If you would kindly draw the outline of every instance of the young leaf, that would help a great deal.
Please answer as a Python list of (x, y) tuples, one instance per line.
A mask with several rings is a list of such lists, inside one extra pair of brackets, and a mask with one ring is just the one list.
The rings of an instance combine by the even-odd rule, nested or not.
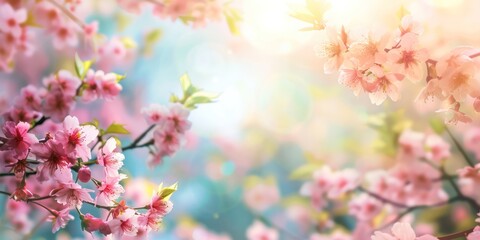
[(176, 191), (178, 187), (178, 183), (174, 183), (174, 184), (168, 187), (163, 188), (163, 184), (159, 186), (159, 189), (160, 199), (167, 200), (171, 197), (172, 194)]
[(75, 54), (75, 63), (74, 61), (75, 66), (75, 70), (78, 77), (79, 77), (82, 81), (85, 76), (87, 72), (90, 68), (92, 64), (92, 61), (88, 60), (86, 61), (82, 61), (78, 55), (79, 54)]
[(198, 91), (194, 93), (185, 101), (184, 105), (188, 108), (196, 108), (196, 105), (199, 104), (210, 103), (214, 100), (219, 97), (219, 94), (215, 93), (208, 92), (204, 91)]
[(129, 131), (122, 125), (124, 124), (113, 123), (105, 130), (105, 134), (129, 134)]
[(182, 89), (182, 90), (184, 93), (188, 91), (192, 86), (191, 80), (190, 79), (188, 75), (186, 74), (185, 74), (180, 77), (180, 81)]

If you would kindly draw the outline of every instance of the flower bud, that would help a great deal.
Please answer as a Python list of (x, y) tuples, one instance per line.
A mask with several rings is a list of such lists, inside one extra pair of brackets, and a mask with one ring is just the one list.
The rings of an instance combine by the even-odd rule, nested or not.
[(78, 174), (78, 179), (82, 182), (86, 183), (86, 182), (90, 181), (91, 177), (91, 173), (90, 169), (86, 166), (83, 166), (79, 169)]

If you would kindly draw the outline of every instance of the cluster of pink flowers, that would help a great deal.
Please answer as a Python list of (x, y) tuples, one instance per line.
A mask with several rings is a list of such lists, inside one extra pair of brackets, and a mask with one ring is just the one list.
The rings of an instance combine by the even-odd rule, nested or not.
[(186, 23), (190, 23), (194, 26), (201, 26), (205, 25), (207, 21), (219, 21), (222, 17), (225, 6), (221, 1), (215, 0), (214, 1), (208, 0), (170, 0), (148, 1), (124, 0), (118, 0), (118, 3), (126, 10), (137, 14), (141, 12), (142, 8), (146, 7), (149, 5), (153, 7), (153, 14), (158, 17), (163, 19), (166, 18), (173, 20), (179, 19)]
[[(113, 234), (118, 237), (124, 236), (137, 236), (145, 234), (152, 230), (158, 230), (164, 216), (170, 212), (173, 205), (168, 199), (172, 191), (166, 192), (165, 188), (161, 188), (153, 197), (149, 205), (134, 209), (125, 205), (125, 202), (116, 201), (125, 192), (119, 182), (127, 177), (119, 173), (124, 156), (118, 148), (114, 138), (109, 138), (97, 152), (97, 159), (92, 160), (92, 153), (91, 146), (99, 136), (99, 130), (91, 125), (80, 125), (77, 117), (67, 116), (64, 120), (61, 129), (54, 134), (48, 133), (46, 138), (39, 141), (35, 135), (28, 132), (31, 128), (30, 124), (25, 122), (16, 123), (9, 121), (5, 122), (2, 129), (5, 136), (0, 138), (3, 158), (2, 169), (9, 169), (14, 173), (15, 179), (6, 183), (7, 189), (12, 192), (11, 197), (16, 201), (8, 203), (15, 207), (8, 210), (21, 217), (11, 219), (15, 225), (18, 221), (19, 229), (23, 229), (29, 223), (28, 218), (21, 218), (29, 208), (18, 201), (30, 201), (45, 208), (52, 214), (51, 219), (53, 223), (52, 231), (56, 232), (74, 218), (69, 212), (74, 209), (80, 211), (84, 203), (110, 210), (112, 218), (106, 221), (94, 217), (90, 214), (80, 214), (84, 229), (89, 232), (98, 231), (105, 235)], [(92, 176), (89, 166), (97, 163), (103, 168), (103, 173), (97, 176)], [(75, 180), (73, 172), (77, 172), (77, 179), (84, 183), (92, 182), (95, 188), (91, 189), (86, 185), (81, 185)], [(56, 201), (43, 205), (36, 201), (50, 199)], [(35, 192), (36, 186), (40, 184), (41, 192)], [(140, 213), (138, 209), (146, 209), (146, 213)], [(95, 192), (95, 200), (90, 194)], [(35, 177), (26, 177), (33, 173)], [(38, 197), (45, 193), (46, 197)]]
[(358, 174), (355, 170), (351, 169), (346, 169), (339, 171), (332, 171), (329, 166), (323, 166), (322, 168), (315, 171), (312, 176), (313, 180), (305, 183), (302, 187), (300, 191), (301, 195), (308, 196), (311, 198), (313, 205), (317, 208), (323, 208), (327, 203), (326, 199), (338, 199), (344, 194), (356, 188), (358, 184)]
[[(457, 170), (458, 176), (447, 172), (444, 168), (446, 161), (452, 157), (450, 150), (450, 144), (439, 135), (430, 132), (424, 133), (406, 129), (400, 134), (396, 142), (396, 155), (388, 157), (395, 161), (394, 165), (385, 170), (368, 171), (361, 174), (348, 169), (342, 171), (334, 172), (326, 165), (314, 171), (311, 180), (304, 183), (299, 194), (309, 197), (313, 207), (334, 212), (337, 206), (342, 206), (341, 202), (348, 201), (348, 213), (356, 219), (356, 225), (351, 234), (340, 234), (338, 239), (365, 239), (369, 237), (373, 240), (394, 239), (408, 240), (423, 239), (438, 239), (430, 235), (416, 236), (409, 224), (402, 221), (412, 221), (411, 217), (403, 218), (410, 212), (417, 209), (442, 206), (461, 201), (468, 202), (474, 211), (480, 210), (479, 194), (475, 189), (480, 183), (480, 164), (474, 165), (467, 156), (466, 162), (470, 165)], [(475, 131), (476, 127), (472, 125), (471, 130), (467, 129), (464, 142), (468, 149), (475, 153), (476, 140), (479, 134)], [(465, 232), (469, 239), (477, 239), (479, 233), (478, 227)], [(377, 231), (371, 236), (371, 232), (394, 223), (391, 234)], [(320, 229), (332, 229), (335, 225), (331, 220), (318, 225)], [(454, 193), (448, 192), (444, 185), (445, 181), (455, 189)], [(310, 239), (323, 239), (321, 235), (312, 235)], [(449, 133), (459, 148), (459, 142)], [(385, 223), (379, 224), (378, 219), (384, 219)], [(326, 239), (331, 239), (334, 235), (328, 235)], [(329, 199), (331, 204), (327, 205)], [(347, 195), (343, 193), (351, 193)]]
[(154, 127), (153, 137), (154, 149), (150, 151), (151, 155), (150, 164), (155, 165), (162, 163), (164, 157), (173, 155), (178, 150), (187, 130), (190, 129), (191, 124), (188, 118), (190, 111), (181, 104), (177, 103), (173, 103), (168, 108), (158, 104), (152, 104), (149, 106), (142, 109), (141, 112), (145, 117), (146, 121)]
[(0, 71), (11, 71), (14, 65), (14, 58), (16, 53), (20, 52), (28, 56), (33, 53), (33, 47), (29, 41), (31, 37), (31, 31), (24, 24), (27, 19), (27, 11), (23, 8), (15, 9), (8, 3), (0, 1), (0, 40), (2, 43), (0, 47)]
[(430, 59), (427, 49), (419, 46), (418, 39), (422, 32), (420, 24), (414, 21), (411, 16), (407, 15), (402, 20), (400, 25), (394, 34), (388, 33), (370, 33), (367, 37), (359, 38), (352, 35), (344, 28), (339, 29), (327, 25), (324, 31), (325, 39), (317, 48), (317, 54), (325, 59), (324, 72), (330, 74), (339, 71), (338, 82), (352, 89), (356, 96), (362, 91), (368, 93), (372, 104), (381, 105), (388, 98), (396, 102), (400, 97), (400, 89), (405, 79), (415, 83), (424, 82), (425, 86), (417, 98), (425, 101), (433, 97), (448, 103), (448, 108), (437, 111), (449, 113), (451, 117), (448, 121), (452, 123), (461, 122), (470, 122), (471, 118), (459, 109), (462, 102), (471, 102), (476, 111), (480, 112), (480, 100), (478, 84), (480, 62), (475, 58), (480, 55), (480, 50), (468, 47), (462, 47), (454, 50), (437, 60)]
[(26, 122), (31, 122), (38, 119), (43, 116), (51, 118), (54, 122), (60, 122), (70, 113), (75, 106), (77, 96), (82, 96), (82, 99), (87, 102), (96, 99), (97, 97), (110, 99), (118, 95), (122, 89), (116, 74), (112, 73), (104, 74), (104, 71), (97, 71), (89, 70), (85, 79), (80, 80), (78, 77), (65, 70), (60, 70), (57, 74), (53, 74), (43, 79), (44, 87), (38, 88), (32, 85), (29, 85), (21, 89), (20, 95), (14, 100), (14, 104), (8, 111), (4, 113), (4, 118), (9, 121), (17, 122), (21, 121)]
[(76, 47), (79, 42), (79, 35), (84, 35), (87, 39), (95, 33), (98, 28), (98, 23), (85, 24), (78, 18), (74, 14), (81, 1), (61, 1), (54, 0), (50, 1), (34, 1), (36, 2), (22, 1), (13, 2), (11, 1), (0, 1), (0, 38), (3, 44), (0, 47), (0, 71), (9, 71), (13, 70), (16, 53), (21, 53), (27, 56), (31, 56), (35, 50), (34, 37), (34, 32), (33, 28), (40, 27), (52, 36), (54, 47), (58, 49)]

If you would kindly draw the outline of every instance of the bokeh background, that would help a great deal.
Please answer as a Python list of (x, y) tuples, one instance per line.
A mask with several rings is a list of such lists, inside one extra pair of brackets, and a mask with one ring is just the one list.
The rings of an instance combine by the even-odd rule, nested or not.
[[(338, 84), (335, 76), (324, 76), (322, 60), (315, 55), (314, 47), (324, 37), (317, 31), (298, 31), (306, 25), (288, 15), (293, 9), (301, 7), (304, 1), (277, 0), (243, 0), (234, 2), (243, 17), (238, 35), (231, 34), (225, 22), (212, 22), (203, 27), (193, 28), (178, 21), (160, 20), (147, 11), (140, 15), (133, 15), (115, 7), (114, 1), (102, 1), (86, 8), (96, 10), (88, 13), (88, 21), (97, 20), (100, 24), (99, 32), (107, 36), (129, 39), (135, 42), (130, 59), (108, 68), (128, 76), (122, 83), (124, 90), (121, 97), (111, 102), (80, 105), (76, 112), (84, 122), (96, 117), (105, 125), (113, 121), (123, 123), (136, 136), (148, 126), (140, 114), (140, 108), (151, 103), (167, 104), (171, 93), (180, 93), (179, 77), (187, 72), (195, 85), (221, 94), (215, 103), (200, 106), (189, 115), (193, 125), (182, 150), (159, 166), (150, 167), (146, 164), (149, 153), (141, 149), (126, 152), (125, 165), (131, 180), (126, 181), (127, 195), (133, 199), (140, 199), (150, 195), (159, 183), (179, 183), (179, 189), (172, 198), (174, 209), (165, 219), (165, 228), (154, 237), (165, 239), (179, 239), (178, 235), (186, 232), (200, 239), (205, 230), (228, 235), (234, 239), (244, 239), (247, 227), (257, 218), (264, 218), (304, 239), (313, 227), (303, 228), (291, 215), (303, 214), (290, 207), (309, 202), (297, 196), (302, 182), (289, 178), (292, 171), (307, 162), (325, 162), (338, 167), (351, 166), (361, 170), (387, 164), (384, 158), (376, 155), (376, 133), (369, 124), (379, 113), (397, 113), (415, 122), (415, 127), (421, 128), (439, 114), (428, 111), (432, 106), (414, 102), (419, 85), (402, 89), (402, 98), (398, 103), (387, 102), (381, 106), (373, 106), (366, 95), (354, 96), (350, 90)], [(480, 38), (479, 14), (480, 2), (471, 0), (369, 1), (331, 0), (332, 10), (327, 17), (332, 21), (352, 29), (393, 29), (398, 21), (397, 12), (403, 5), (425, 25), (424, 44), (436, 44), (438, 53), (455, 45), (478, 45)], [(62, 68), (73, 69), (72, 50), (59, 52), (51, 47), (51, 39), (39, 36), (40, 44), (32, 58), (20, 58), (13, 74), (0, 74), (0, 107), (8, 105), (17, 89), (27, 84), (40, 84), (41, 77)], [(274, 184), (283, 198), (260, 214), (249, 208), (244, 201), (245, 192), (250, 185), (258, 183), (261, 179)], [(59, 238), (84, 238), (77, 220), (55, 235)], [(37, 238), (52, 239), (50, 228), (46, 223), (36, 234)], [(154, 31), (161, 37), (152, 44), (146, 41), (146, 36)], [(13, 236), (7, 227), (3, 227), (0, 237)], [(78, 50), (81, 55), (88, 55), (87, 45)], [(344, 219), (345, 225), (354, 224), (350, 219)], [(288, 235), (281, 233), (282, 239), (289, 239)]]

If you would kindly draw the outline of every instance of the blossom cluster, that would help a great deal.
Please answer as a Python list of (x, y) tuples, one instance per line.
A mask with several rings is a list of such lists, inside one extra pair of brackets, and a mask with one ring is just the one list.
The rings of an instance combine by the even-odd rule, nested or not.
[(178, 150), (186, 132), (190, 128), (191, 124), (188, 118), (190, 111), (181, 104), (179, 103), (174, 103), (167, 107), (157, 104), (152, 104), (149, 106), (142, 109), (141, 111), (148, 123), (154, 126), (153, 137), (154, 148), (150, 151), (151, 154), (150, 165), (157, 165), (161, 163), (163, 158), (167, 156), (171, 156)]
[[(25, 233), (33, 227), (29, 215), (33, 206), (41, 207), (49, 212), (53, 233), (64, 227), (75, 217), (70, 213), (76, 209), (84, 230), (91, 233), (96, 232), (106, 236), (112, 235), (118, 238), (125, 236), (144, 237), (151, 231), (158, 231), (165, 215), (171, 211), (173, 205), (169, 198), (177, 188), (176, 184), (165, 188), (161, 185), (148, 204), (137, 207), (128, 206), (122, 196), (126, 193), (122, 181), (128, 176), (121, 172), (125, 156), (122, 152), (132, 149), (146, 147), (150, 148), (153, 158), (152, 164), (159, 164), (163, 157), (172, 155), (179, 149), (181, 140), (191, 124), (188, 120), (190, 110), (180, 103), (174, 103), (168, 108), (153, 104), (142, 111), (151, 127), (147, 129), (129, 145), (122, 147), (116, 135), (130, 133), (120, 124), (113, 123), (106, 129), (100, 128), (98, 121), (80, 123), (77, 117), (70, 115), (74, 110), (76, 101), (90, 102), (99, 99), (110, 100), (119, 95), (122, 87), (119, 83), (124, 77), (114, 73), (107, 73), (90, 69), (92, 61), (81, 61), (77, 55), (75, 63), (76, 76), (65, 70), (60, 71), (45, 78), (41, 88), (29, 85), (21, 89), (21, 94), (14, 99), (11, 108), (3, 113), (2, 134), (0, 138), (0, 167), (4, 172), (0, 174), (0, 179), (6, 189), (0, 193), (11, 196), (7, 203), (10, 207), (7, 214), (18, 216), (10, 219), (12, 226)], [(199, 102), (189, 98), (201, 93), (188, 81), (190, 88), (189, 95), (183, 98), (193, 107), (199, 103), (206, 103), (212, 100)], [(83, 213), (84, 203), (106, 211), (104, 217), (96, 217), (91, 213)], [(153, 138), (144, 144), (139, 144), (153, 128)], [(40, 127), (45, 123), (49, 123), (47, 128)]]
[(407, 80), (413, 83), (420, 83), (424, 85), (417, 98), (424, 101), (437, 99), (445, 102), (448, 107), (437, 110), (448, 114), (451, 118), (447, 121), (451, 123), (472, 121), (471, 116), (467, 115), (460, 107), (465, 105), (470, 106), (478, 112), (480, 111), (479, 88), (479, 61), (475, 58), (479, 56), (480, 50), (472, 47), (459, 47), (445, 54), (437, 60), (431, 58), (429, 50), (419, 44), (419, 38), (422, 33), (422, 26), (409, 15), (405, 15), (402, 19), (397, 29), (391, 33), (371, 32), (366, 36), (356, 36), (343, 27), (339, 28), (327, 24), (323, 32), (325, 36), (323, 42), (317, 46), (317, 54), (325, 59), (324, 70), (325, 74), (339, 73), (338, 81), (352, 90), (356, 96), (361, 92), (366, 92), (373, 104), (380, 105), (389, 97), (392, 101), (398, 101), (401, 95), (400, 90)]
[(212, 1), (210, 0), (174, 0), (173, 1), (167, 0), (143, 1), (129, 0), (118, 0), (119, 5), (123, 7), (127, 11), (138, 14), (142, 11), (142, 8), (151, 7), (154, 15), (162, 19), (170, 19), (174, 21), (179, 19), (185, 23), (192, 24), (194, 27), (203, 26), (209, 21), (218, 21), (222, 19), (224, 12), (229, 8), (228, 4), (225, 4), (217, 0)]
[[(384, 170), (371, 170), (363, 172), (349, 169), (335, 172), (327, 165), (315, 170), (310, 176), (312, 180), (305, 183), (300, 190), (300, 194), (308, 197), (315, 208), (321, 211), (328, 211), (333, 215), (346, 200), (348, 204), (348, 214), (354, 217), (357, 223), (351, 234), (343, 233), (338, 233), (338, 239), (366, 239), (371, 237), (372, 240), (395, 239), (409, 240), (422, 239), (439, 239), (432, 235), (416, 236), (409, 222), (414, 219), (414, 215), (408, 215), (419, 209), (425, 209), (449, 205), (458, 202), (466, 202), (476, 214), (480, 209), (480, 203), (478, 199), (478, 191), (474, 191), (480, 180), (480, 164), (475, 164), (468, 155), (464, 155), (467, 165), (456, 170), (457, 175), (445, 169), (445, 163), (454, 156), (451, 151), (451, 146), (441, 135), (431, 132), (421, 132), (405, 129), (398, 137), (396, 141), (396, 154), (390, 158), (395, 161), (393, 165)], [(475, 151), (478, 137), (478, 129), (474, 126), (465, 131), (464, 140), (465, 150), (446, 127), (442, 133), (447, 133), (461, 152)], [(465, 231), (465, 235), (469, 240), (478, 238), (478, 227)], [(320, 225), (322, 230), (335, 229), (336, 222), (329, 220), (327, 224)], [(391, 234), (381, 230), (393, 224)], [(314, 234), (310, 239), (323, 239), (322, 235)], [(454, 239), (447, 236), (441, 239)], [(331, 238), (335, 235), (328, 235), (327, 239)]]

